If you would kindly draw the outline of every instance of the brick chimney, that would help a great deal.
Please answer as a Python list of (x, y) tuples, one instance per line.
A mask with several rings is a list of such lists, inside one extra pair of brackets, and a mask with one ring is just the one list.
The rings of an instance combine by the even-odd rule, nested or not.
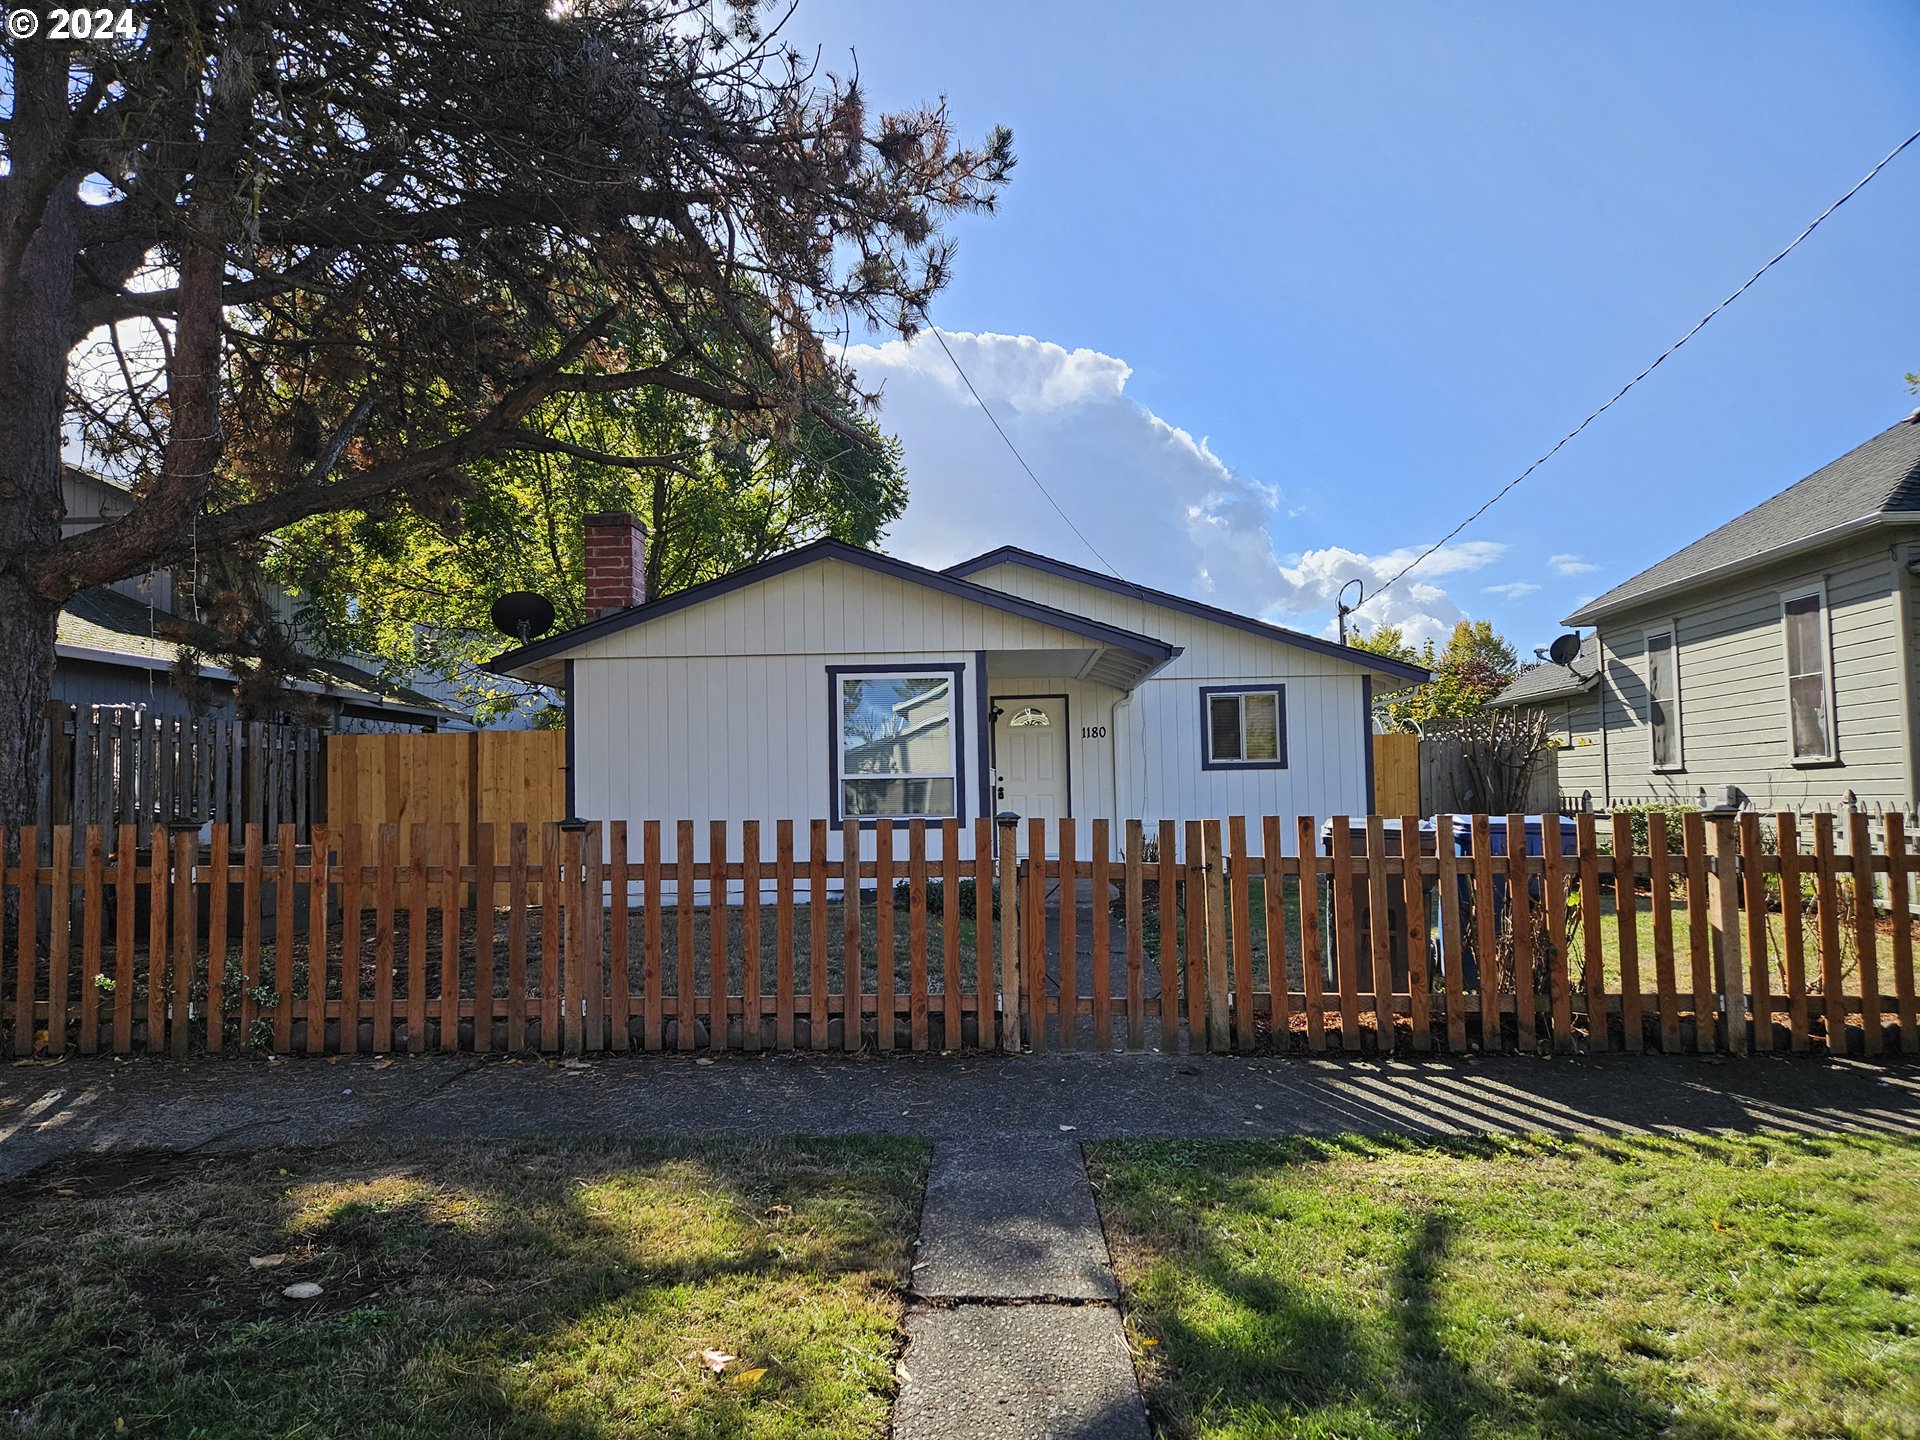
[(647, 529), (637, 516), (628, 513), (610, 512), (587, 515), (584, 519), (586, 613), (589, 620), (646, 602)]

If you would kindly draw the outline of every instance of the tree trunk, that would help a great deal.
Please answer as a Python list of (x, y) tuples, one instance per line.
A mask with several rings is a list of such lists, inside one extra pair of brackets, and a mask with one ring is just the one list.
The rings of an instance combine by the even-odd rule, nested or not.
[(58, 546), (64, 512), (60, 457), (74, 280), (78, 196), (63, 174), (60, 141), (66, 121), (66, 52), (43, 45), (23, 45), (15, 52), (17, 99), (13, 123), (10, 185), (0, 192), (0, 827), (31, 823), (43, 764), (42, 723), (51, 688), (57, 613), (66, 592), (37, 582), (36, 564)]
[(16, 577), (0, 574), (0, 823), (9, 833), (22, 824), (34, 823), (37, 796), (47, 760), (44, 747), (45, 717), (50, 696), (58, 609), (21, 587)]

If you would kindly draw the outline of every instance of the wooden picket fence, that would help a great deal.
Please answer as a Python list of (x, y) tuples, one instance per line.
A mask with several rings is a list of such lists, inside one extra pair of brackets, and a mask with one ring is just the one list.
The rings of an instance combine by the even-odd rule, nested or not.
[(1572, 853), (1500, 854), (1488, 816), (1472, 816), (1459, 846), (1449, 816), (1402, 855), (1419, 822), (1335, 818), (1324, 844), (1314, 819), (1090, 823), (1084, 852), (1074, 821), (1006, 826), (879, 822), (869, 847), (834, 856), (827, 822), (711, 823), (700, 860), (693, 822), (542, 827), (480, 825), (470, 844), (458, 825), (376, 828), (174, 831), (141, 848), (136, 827), (91, 828), (42, 848), (32, 828), (0, 839), (10, 936), (0, 937), (0, 1003), (12, 1053), (514, 1051), (1058, 1048), (1587, 1052), (1774, 1049), (1913, 1053), (1916, 1047), (1911, 855), (1902, 817), (1812, 817), (1685, 818), (1677, 853), (1658, 814), (1638, 855), (1628, 817), (1578, 816)]

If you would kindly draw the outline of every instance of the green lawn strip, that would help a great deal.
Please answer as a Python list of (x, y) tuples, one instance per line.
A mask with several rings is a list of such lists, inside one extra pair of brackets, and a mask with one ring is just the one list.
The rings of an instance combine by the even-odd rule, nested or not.
[(1090, 1166), (1120, 1277), (1150, 1409), (1165, 1435), (1184, 1437), (1667, 1437), (1798, 1436), (1911, 1437), (1920, 1433), (1920, 1142), (1772, 1137), (1420, 1142), (1390, 1139), (1113, 1143), (1091, 1146)]
[[(675, 1144), (606, 1141), (369, 1145), (231, 1157), (86, 1164), (36, 1176), (0, 1193), (0, 1432), (26, 1436), (287, 1437), (883, 1437), (888, 1423), (898, 1329), (926, 1150), (911, 1140), (836, 1140)], [(717, 1379), (703, 1371), (696, 1353), (708, 1347), (738, 1357)], [(283, 1299), (282, 1287), (305, 1280), (325, 1287), (318, 1300)], [(277, 1255), (285, 1262), (256, 1269), (248, 1259)]]

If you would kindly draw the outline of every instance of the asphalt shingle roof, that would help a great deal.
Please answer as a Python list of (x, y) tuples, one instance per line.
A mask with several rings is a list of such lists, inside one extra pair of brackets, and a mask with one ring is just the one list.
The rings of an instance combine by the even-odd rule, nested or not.
[(1599, 665), (1598, 631), (1584, 638), (1579, 652), (1570, 667), (1544, 662), (1519, 675), (1502, 691), (1487, 703), (1495, 708), (1550, 701), (1580, 694), (1591, 688), (1597, 682)]
[(1920, 520), (1920, 410), (1769, 499), (1581, 607), (1566, 623), (1584, 624), (1646, 596), (1812, 538), (1832, 529), (1877, 514), (1906, 514)]
[[(98, 588), (76, 594), (62, 607), (57, 624), (56, 644), (149, 663), (174, 664), (180, 656), (182, 645), (154, 632), (185, 623), (168, 611), (152, 609), (136, 598), (108, 588)], [(314, 672), (312, 687), (350, 701), (401, 705), (448, 715), (458, 714), (443, 703), (409, 687), (385, 682), (369, 671), (336, 659), (304, 657)]]

